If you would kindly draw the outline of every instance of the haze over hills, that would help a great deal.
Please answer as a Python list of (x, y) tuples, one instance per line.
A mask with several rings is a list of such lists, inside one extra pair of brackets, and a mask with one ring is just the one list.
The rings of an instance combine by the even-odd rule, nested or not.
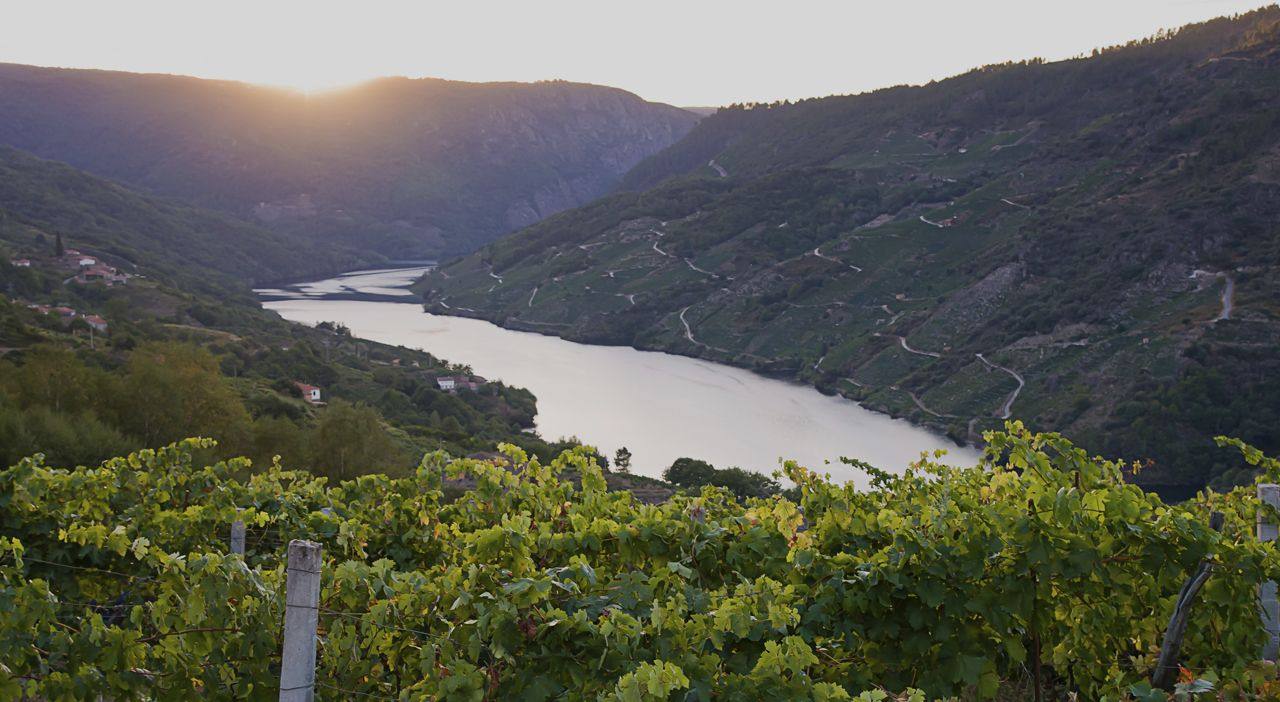
[(1272, 7), (1232, 19), (1215, 20), (1077, 60), (994, 65), (937, 83), (789, 104), (734, 106), (705, 119), (678, 143), (640, 163), (622, 180), (625, 191), (534, 225), (428, 275), (421, 285), (432, 311), (479, 316), (509, 326), (590, 342), (631, 345), (709, 358), (799, 379), (971, 441), (1009, 415), (1077, 438), (1091, 450), (1152, 461), (1138, 479), (1165, 486), (1228, 482), (1230, 456), (1213, 446), (1211, 436), (1227, 433), (1268, 449), (1280, 448), (1280, 312), (1275, 305), (1280, 259), (1280, 10)]
[(562, 82), (479, 84), (430, 79), (383, 78), (356, 87), (316, 94), (178, 76), (44, 68), (7, 64), (0, 67), (0, 143), (150, 191), (223, 211), (321, 244), (351, 247), (371, 256), (415, 258), (464, 253), (507, 232), (606, 193), (636, 163), (682, 137), (698, 119), (697, 115), (613, 88)]

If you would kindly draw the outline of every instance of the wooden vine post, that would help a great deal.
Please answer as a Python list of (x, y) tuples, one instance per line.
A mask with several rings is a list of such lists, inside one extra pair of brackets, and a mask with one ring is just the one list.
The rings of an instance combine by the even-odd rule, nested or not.
[[(1196, 595), (1212, 573), (1212, 554), (1206, 554), (1183, 586), (1177, 600), (1163, 639), (1160, 655), (1151, 679), (1152, 687), (1168, 691), (1172, 691), (1177, 680), (1179, 670), (1178, 659), (1185, 632), (1190, 619), (1191, 606)], [(1210, 526), (1215, 531), (1220, 531), (1224, 523), (1224, 515), (1219, 512), (1213, 512), (1210, 519)]]

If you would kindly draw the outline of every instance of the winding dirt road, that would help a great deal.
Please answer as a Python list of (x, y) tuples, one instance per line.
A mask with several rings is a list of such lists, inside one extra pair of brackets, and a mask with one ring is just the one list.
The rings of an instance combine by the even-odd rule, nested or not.
[(695, 339), (692, 333), (691, 327), (685, 316), (690, 306), (687, 306), (680, 311), (678, 316), (684, 328), (686, 337), (690, 342), (703, 347), (710, 348), (709, 346)]
[(827, 255), (822, 253), (820, 247), (817, 247), (811, 252), (813, 256), (844, 266), (861, 273), (864, 269)]
[(1011, 416), (1012, 405), (1025, 385), (1025, 379), (1017, 372), (989, 361), (981, 353), (977, 353), (976, 356), (982, 363), (991, 368), (1003, 371), (1011, 375), (1018, 382), (1018, 387), (1010, 393), (1001, 409), (1001, 419), (1009, 419)]
[(928, 414), (941, 418), (954, 418), (956, 415), (945, 414), (937, 412), (926, 406), (914, 392), (907, 390), (903, 390), (895, 386), (891, 386), (892, 388), (906, 393), (917, 407)]
[(1214, 321), (1230, 320), (1234, 307), (1235, 279), (1225, 271), (1214, 272), (1196, 268), (1189, 277), (1194, 280), (1203, 277), (1223, 278), (1225, 283), (1221, 298), (1221, 311)]
[(1222, 309), (1216, 321), (1230, 320), (1234, 305), (1234, 298), (1235, 280), (1231, 276), (1223, 274), (1226, 281), (1222, 295)]
[(704, 348), (725, 353), (732, 353), (727, 350), (707, 344), (698, 340), (693, 336), (691, 327), (685, 316), (687, 311), (691, 308), (692, 304), (682, 309), (679, 313), (679, 319), (684, 327), (686, 337), (691, 343)]
[(898, 339), (901, 347), (910, 353), (935, 358), (942, 358), (940, 353), (924, 351), (910, 347), (905, 337), (898, 335), (896, 338)]

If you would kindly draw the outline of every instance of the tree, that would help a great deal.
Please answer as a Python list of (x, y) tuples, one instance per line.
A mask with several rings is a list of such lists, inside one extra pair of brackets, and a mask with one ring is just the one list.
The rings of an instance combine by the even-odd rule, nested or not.
[(16, 369), (0, 367), (0, 383), (9, 387), (23, 409), (44, 406), (58, 412), (77, 412), (88, 409), (93, 398), (98, 392), (102, 374), (87, 367), (68, 349), (45, 345), (33, 349), (27, 356), (23, 364)]
[(269, 466), (274, 456), (280, 456), (285, 465), (291, 468), (306, 468), (302, 463), (306, 458), (306, 444), (304, 432), (295, 421), (284, 415), (274, 416), (268, 415), (258, 419), (252, 424), (252, 449), (249, 455), (255, 465), (260, 467)]
[(224, 453), (239, 451), (248, 442), (250, 417), (239, 397), (221, 375), (216, 359), (204, 349), (180, 343), (145, 343), (131, 353), (127, 363), (117, 406), (118, 425), (142, 440), (144, 445), (153, 447), (194, 436), (202, 436), (218, 439)]
[(680, 457), (663, 472), (663, 478), (669, 482), (678, 486), (688, 488), (698, 487), (709, 484), (715, 472), (714, 466), (702, 460), (685, 457)]
[(726, 488), (740, 499), (755, 497), (766, 497), (780, 492), (780, 486), (777, 481), (765, 475), (734, 467), (719, 469), (702, 460), (683, 457), (676, 460), (663, 474), (664, 479), (682, 488), (693, 489), (708, 485)]
[(614, 464), (621, 473), (629, 473), (632, 455), (630, 451), (625, 447), (620, 447), (615, 453)]
[(312, 433), (312, 470), (339, 479), (348, 479), (365, 473), (380, 472), (400, 467), (405, 460), (383, 427), (381, 417), (375, 409), (363, 404), (353, 404), (338, 399), (329, 405), (321, 415), (317, 426)]
[(58, 258), (62, 258), (65, 254), (65, 249), (61, 233), (57, 233), (55, 240), (54, 255)]

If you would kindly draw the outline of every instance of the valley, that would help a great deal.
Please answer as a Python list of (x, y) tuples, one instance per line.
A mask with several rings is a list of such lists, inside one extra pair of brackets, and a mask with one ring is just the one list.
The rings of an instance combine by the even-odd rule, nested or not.
[(840, 456), (854, 456), (894, 471), (918, 458), (921, 453), (947, 449), (946, 463), (965, 466), (978, 461), (977, 452), (957, 446), (938, 435), (860, 408), (848, 400), (824, 396), (799, 384), (764, 378), (748, 371), (669, 354), (571, 343), (551, 336), (507, 330), (479, 320), (422, 313), (412, 298), (369, 300), (366, 293), (383, 294), (409, 284), (421, 269), (374, 271), (292, 286), (285, 290), (261, 290), (266, 308), (306, 326), (329, 320), (343, 325), (359, 338), (428, 352), (439, 357), (465, 359), (473, 373), (530, 390), (538, 398), (536, 430), (547, 439), (575, 437), (611, 457), (623, 446), (630, 450), (632, 473), (657, 477), (678, 458), (694, 455), (715, 465), (739, 467), (766, 475), (780, 468), (780, 460), (791, 460), (843, 482), (866, 485), (866, 474), (836, 462)]
[[(635, 167), (616, 194), (551, 218), (442, 267), (419, 284), (429, 309), (590, 343), (619, 344), (701, 357), (807, 383), (972, 443), (1013, 417), (1076, 437), (1091, 450), (1145, 462), (1138, 481), (1175, 492), (1211, 481), (1232, 482), (1229, 457), (1212, 444), (1214, 432), (1243, 432), (1260, 445), (1280, 441), (1272, 424), (1280, 415), (1272, 390), (1280, 367), (1275, 216), (1280, 208), (1274, 165), (1280, 142), (1280, 44), (1270, 11), (1184, 28), (1166, 38), (1117, 47), (1073, 61), (992, 66), (934, 84), (783, 104), (731, 106), (703, 120), (686, 138)], [(1213, 430), (1202, 420), (1216, 406)]]
[(804, 3), (772, 6), (418, 3), (15, 3), (0, 24), (0, 700), (495, 700), (917, 702), (1275, 702), (1280, 699), (1280, 8), (1236, 0), (1123, 3)]
[[(560, 81), (480, 83), (427, 79), (388, 78), (313, 95), (283, 89), (185, 77), (0, 64), (0, 143), (141, 189), (234, 216), (289, 238), (297, 258), (324, 258), (336, 249), (367, 264), (467, 253), (503, 234), (607, 193), (633, 165), (685, 135), (699, 116), (613, 88)], [(307, 278), (288, 264), (255, 281)], [(355, 266), (329, 266), (322, 272), (335, 273)]]

